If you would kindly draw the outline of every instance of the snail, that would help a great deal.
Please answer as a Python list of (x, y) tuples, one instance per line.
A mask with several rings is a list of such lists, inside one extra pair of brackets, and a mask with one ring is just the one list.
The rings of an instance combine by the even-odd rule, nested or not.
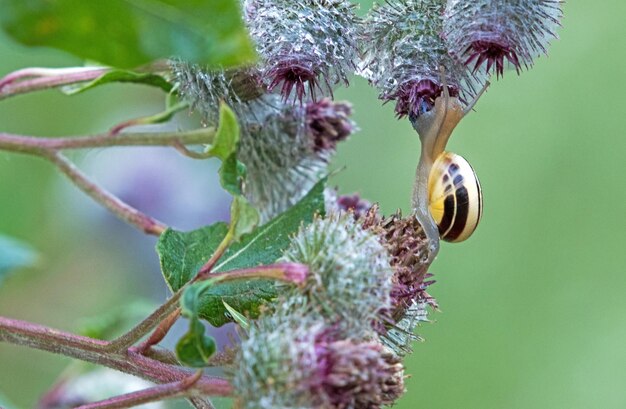
[(472, 167), (462, 156), (445, 151), (446, 145), (454, 129), (463, 117), (472, 110), (478, 99), (489, 85), (488, 81), (473, 100), (465, 108), (459, 98), (451, 96), (442, 70), (442, 95), (436, 98), (433, 108), (411, 121), (420, 138), (421, 144), (421, 153), (416, 173), (412, 205), (415, 215), (423, 228), (429, 243), (428, 264), (433, 261), (439, 250), (439, 239), (452, 242), (459, 242), (468, 238), (476, 229), (482, 213), (482, 194), (480, 184)]

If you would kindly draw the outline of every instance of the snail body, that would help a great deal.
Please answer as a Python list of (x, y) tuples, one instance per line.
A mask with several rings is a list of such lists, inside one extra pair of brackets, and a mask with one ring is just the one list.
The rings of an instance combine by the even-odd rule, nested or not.
[(472, 108), (489, 84), (488, 81), (472, 102), (466, 106), (456, 97), (451, 97), (442, 72), (443, 94), (435, 99), (434, 107), (413, 120), (412, 123), (420, 138), (421, 144), (421, 152), (416, 174), (413, 197), (413, 208), (416, 217), (422, 226), (429, 243), (428, 265), (433, 261), (438, 252), (440, 239), (452, 242), (459, 242), (468, 238), (476, 229), (482, 213), (482, 194), (479, 182), (471, 165), (461, 156), (445, 151), (447, 143), (454, 129), (460, 121)]

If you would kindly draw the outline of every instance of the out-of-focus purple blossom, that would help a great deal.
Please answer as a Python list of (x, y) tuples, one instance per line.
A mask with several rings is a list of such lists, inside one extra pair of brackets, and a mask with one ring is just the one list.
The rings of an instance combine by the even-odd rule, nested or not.
[(352, 114), (352, 105), (346, 102), (334, 102), (327, 98), (314, 102), (309, 102), (306, 106), (306, 123), (308, 132), (312, 139), (315, 151), (334, 151), (338, 142), (346, 140), (356, 129), (356, 124), (349, 118)]
[(370, 202), (360, 197), (359, 193), (355, 193), (351, 195), (344, 195), (337, 197), (337, 203), (340, 210), (345, 211), (350, 211), (353, 213), (355, 220), (359, 219), (365, 215), (372, 206)]

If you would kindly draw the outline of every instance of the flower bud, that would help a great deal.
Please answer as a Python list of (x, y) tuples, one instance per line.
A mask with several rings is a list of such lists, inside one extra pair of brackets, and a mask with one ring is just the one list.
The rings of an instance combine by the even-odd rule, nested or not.
[(497, 76), (503, 75), (506, 60), (519, 72), (522, 67), (529, 68), (537, 55), (547, 53), (548, 42), (557, 37), (556, 32), (562, 13), (561, 8), (562, 0), (450, 0), (446, 9), (444, 29), (445, 35), (452, 52), (468, 66), (473, 66), (473, 72), (485, 65), (487, 73), (494, 69)]
[(380, 92), (380, 98), (386, 101), (396, 100), (395, 110), (398, 117), (410, 116), (416, 117), (433, 108), (435, 99), (442, 93), (443, 87), (440, 68), (443, 67), (450, 95), (459, 97), (463, 100), (469, 100), (475, 95), (477, 79), (448, 53), (448, 47), (441, 35), (443, 28), (443, 14), (446, 2), (442, 0), (390, 0), (383, 5), (375, 5), (365, 21), (364, 48), (365, 57), (360, 71)]
[(355, 6), (348, 0), (245, 0), (244, 5), (244, 16), (252, 37), (257, 45), (257, 50), (261, 60), (260, 68), (269, 90), (278, 89), (286, 101), (294, 92), (294, 98), (301, 103), (307, 94), (314, 101), (317, 91), (332, 93), (332, 87), (341, 82), (348, 84), (348, 75), (354, 71), (357, 54), (357, 41), (358, 19), (354, 13)]
[(315, 408), (339, 409), (354, 408), (365, 408), (376, 409), (393, 403), (404, 392), (403, 367), (398, 358), (375, 341), (363, 342), (343, 338), (340, 332), (312, 315), (287, 315), (279, 311), (276, 315), (261, 317), (243, 337), (236, 364), (233, 382), (239, 401), (239, 406), (248, 409)]
[(344, 102), (333, 102), (328, 99), (307, 103), (304, 107), (287, 104), (275, 95), (267, 94), (259, 78), (259, 72), (250, 68), (231, 70), (205, 70), (198, 66), (181, 61), (170, 61), (181, 96), (200, 112), (206, 124), (217, 126), (220, 102), (225, 101), (237, 115), (241, 129), (238, 153), (238, 159), (247, 167), (247, 178), (244, 188), (245, 197), (260, 211), (262, 222), (266, 222), (298, 202), (327, 172), (327, 165), (336, 148), (337, 143), (344, 140), (357, 129), (349, 117), (352, 112), (351, 106)]
[(356, 130), (356, 124), (349, 118), (352, 114), (352, 105), (346, 102), (334, 102), (327, 97), (317, 102), (313, 101), (306, 104), (306, 123), (315, 151), (334, 151), (338, 142), (345, 140)]
[(340, 325), (352, 338), (359, 339), (371, 338), (374, 334), (374, 328), (383, 325), (383, 312), (391, 308), (391, 296), (393, 271), (386, 251), (374, 234), (361, 228), (350, 214), (331, 214), (324, 218), (317, 218), (309, 225), (300, 230), (283, 256), (283, 260), (309, 265), (309, 276), (303, 287), (291, 289), (290, 302), (307, 306), (323, 315), (329, 323)]
[(216, 125), (218, 121), (220, 101), (224, 101), (240, 118), (250, 114), (248, 103), (262, 96), (266, 91), (261, 82), (258, 71), (252, 68), (239, 68), (226, 70), (214, 69), (205, 69), (198, 65), (179, 60), (171, 60), (169, 63), (181, 97), (190, 103), (192, 110), (197, 110), (207, 124)]
[(305, 124), (306, 119), (304, 108), (286, 105), (276, 95), (266, 95), (258, 102), (254, 103), (252, 114), (244, 118), (243, 127), (238, 149), (238, 159), (246, 165), (247, 176), (244, 187), (244, 194), (251, 204), (259, 210), (262, 222), (266, 222), (295, 204), (326, 174), (328, 161), (333, 152), (326, 150), (316, 151), (314, 140), (307, 131)]

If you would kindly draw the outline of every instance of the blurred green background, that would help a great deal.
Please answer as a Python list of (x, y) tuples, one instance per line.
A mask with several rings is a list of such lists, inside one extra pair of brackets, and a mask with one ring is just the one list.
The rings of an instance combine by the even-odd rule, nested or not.
[[(626, 83), (626, 5), (620, 0), (606, 0), (601, 3), (576, 1), (566, 3), (563, 26), (547, 57), (538, 59), (534, 68), (518, 77), (510, 70), (503, 80), (495, 82), (476, 108), (458, 127), (448, 148), (467, 157), (477, 171), (483, 187), (485, 204), (483, 222), (471, 240), (461, 244), (445, 244), (432, 269), (438, 282), (429, 291), (437, 298), (443, 312), (430, 315), (435, 323), (423, 325), (418, 331), (425, 339), (407, 361), (408, 392), (397, 408), (463, 409), (538, 408), (626, 408), (626, 224), (626, 146), (624, 126)], [(42, 160), (0, 152), (0, 232), (31, 242), (42, 254), (39, 266), (12, 277), (0, 289), (0, 314), (72, 330), (80, 317), (97, 314), (132, 297), (164, 297), (155, 256), (150, 248), (155, 241), (109, 219), (83, 214), (85, 206), (97, 214), (97, 207), (75, 192)], [(355, 79), (350, 88), (337, 91), (337, 98), (352, 100), (361, 131), (340, 147), (334, 165), (346, 168), (331, 181), (346, 193), (357, 191), (390, 213), (401, 207), (407, 213), (419, 147), (417, 136), (406, 121), (395, 121), (391, 104), (382, 107), (364, 80)], [(102, 131), (114, 122), (158, 110), (162, 100), (158, 92), (144, 88), (111, 85), (71, 99), (51, 91), (0, 102), (0, 130), (37, 135), (60, 135)], [(18, 404), (30, 408), (68, 361), (43, 353), (0, 345), (0, 389)], [(81, 62), (61, 52), (20, 47), (0, 34), (0, 75), (25, 66), (66, 66)], [(196, 164), (192, 174), (214, 192), (213, 165)], [(179, 158), (148, 174), (152, 181), (166, 181), (168, 173), (190, 160)], [(109, 161), (95, 150), (73, 158)], [(137, 249), (145, 252), (146, 263), (137, 261)], [(209, 192), (199, 200), (214, 200)]]

